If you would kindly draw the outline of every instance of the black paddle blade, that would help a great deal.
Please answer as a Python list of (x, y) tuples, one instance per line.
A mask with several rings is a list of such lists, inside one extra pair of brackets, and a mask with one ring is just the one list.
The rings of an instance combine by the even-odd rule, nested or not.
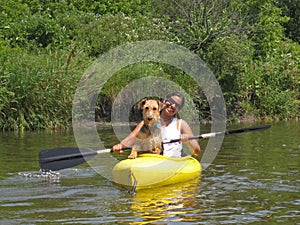
[(95, 151), (90, 149), (80, 148), (74, 148), (70, 147), (72, 148), (60, 148), (48, 149), (40, 151), (39, 155), (39, 159), (40, 167), (43, 171), (52, 171), (59, 170), (72, 167), (83, 163), (94, 157), (98, 153)]
[(265, 130), (271, 127), (271, 125), (263, 125), (261, 126), (257, 126), (246, 128), (239, 129), (235, 130), (227, 131), (226, 130), (225, 135), (231, 134), (246, 133), (244, 132), (260, 131)]

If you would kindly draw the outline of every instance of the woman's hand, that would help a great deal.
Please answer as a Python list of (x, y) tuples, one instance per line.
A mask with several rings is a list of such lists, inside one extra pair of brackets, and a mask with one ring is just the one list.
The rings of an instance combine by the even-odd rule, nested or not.
[(191, 137), (187, 134), (181, 134), (180, 137), (180, 141), (184, 143), (187, 143), (189, 141), (189, 137)]
[(195, 140), (189, 140), (190, 135), (186, 134), (181, 134), (180, 137), (181, 142), (188, 144), (188, 147), (189, 145), (191, 152), (192, 150), (192, 155), (199, 156), (200, 154), (200, 147), (197, 141)]
[(192, 154), (196, 156), (199, 156), (200, 154), (200, 148), (196, 148), (196, 150), (195, 148)]
[(123, 149), (122, 151), (123, 146), (120, 142), (119, 144), (114, 145), (112, 148), (114, 152), (116, 152), (123, 153)]

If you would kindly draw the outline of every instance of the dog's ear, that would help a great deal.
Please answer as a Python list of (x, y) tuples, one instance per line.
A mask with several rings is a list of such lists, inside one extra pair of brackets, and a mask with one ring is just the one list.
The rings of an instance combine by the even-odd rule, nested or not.
[(142, 99), (139, 103), (138, 105), (139, 109), (143, 109), (145, 104), (146, 104), (147, 99)]
[(159, 111), (160, 111), (165, 107), (165, 103), (161, 102), (163, 101), (158, 100), (157, 103), (158, 101)]

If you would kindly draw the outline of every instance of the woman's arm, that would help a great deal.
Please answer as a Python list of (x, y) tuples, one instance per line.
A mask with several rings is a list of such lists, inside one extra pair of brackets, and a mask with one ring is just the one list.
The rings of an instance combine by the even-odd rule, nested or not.
[(135, 143), (136, 139), (137, 136), (140, 130), (144, 124), (144, 121), (141, 121), (129, 135), (125, 138), (118, 144), (117, 144), (112, 147), (113, 151), (123, 153), (122, 148), (127, 146), (131, 146)]
[(182, 120), (181, 127), (181, 137), (180, 137), (182, 142), (186, 143), (189, 147), (189, 148), (192, 153), (192, 154), (197, 156), (200, 155), (200, 146), (197, 140), (193, 139), (194, 140), (188, 140), (189, 137), (194, 136), (193, 132), (188, 123), (184, 120)]

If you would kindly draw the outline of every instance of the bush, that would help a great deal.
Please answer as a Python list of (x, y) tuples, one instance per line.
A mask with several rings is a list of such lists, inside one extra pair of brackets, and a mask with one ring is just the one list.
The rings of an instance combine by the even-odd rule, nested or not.
[(252, 110), (258, 112), (260, 117), (272, 117), (280, 119), (294, 118), (299, 117), (299, 98), (300, 88), (299, 90), (300, 79), (299, 75), (300, 69), (300, 46), (298, 45), (287, 42), (280, 42), (281, 48), (277, 49), (277, 54), (272, 57), (268, 57), (266, 61), (254, 61), (249, 65), (248, 70), (244, 73), (240, 83), (241, 89), (241, 94), (240, 101), (246, 101), (250, 103), (252, 107), (245, 112), (249, 114)]
[(245, 70), (252, 61), (253, 56), (254, 52), (253, 43), (244, 37), (239, 36), (235, 35), (232, 35), (225, 38), (221, 38), (217, 39), (210, 45), (205, 54), (205, 61), (210, 67), (212, 69), (222, 88), (227, 108), (228, 113), (237, 116), (241, 115), (243, 110), (241, 104), (239, 96), (241, 95), (241, 87), (240, 80)]
[(138, 16), (134, 18), (129, 17), (122, 13), (119, 13), (115, 15), (109, 14), (96, 18), (88, 23), (84, 26), (78, 27), (78, 34), (75, 38), (77, 46), (84, 49), (91, 57), (96, 57), (114, 47), (124, 44), (137, 41), (148, 40), (168, 40), (169, 31), (165, 27), (165, 25), (158, 20), (153, 19), (143, 16)]

